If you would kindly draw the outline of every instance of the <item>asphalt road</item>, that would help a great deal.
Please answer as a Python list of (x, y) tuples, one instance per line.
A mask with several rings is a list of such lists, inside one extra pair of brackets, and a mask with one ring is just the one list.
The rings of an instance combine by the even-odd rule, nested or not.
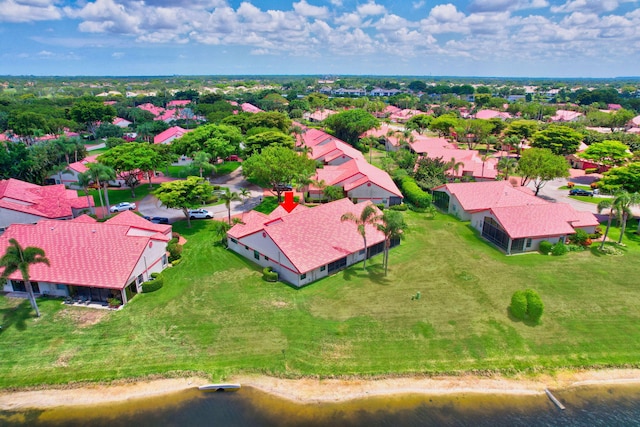
[[(235, 201), (231, 203), (231, 215), (239, 214), (250, 210), (261, 202), (263, 194), (262, 189), (246, 181), (242, 175), (241, 167), (230, 174), (223, 177), (219, 177), (211, 180), (211, 183), (227, 187), (233, 192), (240, 192), (242, 188), (247, 188), (251, 194), (245, 201)], [(185, 219), (184, 213), (178, 209), (171, 209), (161, 205), (160, 201), (152, 195), (148, 195), (138, 202), (138, 210), (142, 215), (151, 217), (155, 216), (168, 218), (170, 223)], [(221, 205), (201, 206), (214, 214), (214, 218), (226, 218), (228, 213), (224, 204)]]

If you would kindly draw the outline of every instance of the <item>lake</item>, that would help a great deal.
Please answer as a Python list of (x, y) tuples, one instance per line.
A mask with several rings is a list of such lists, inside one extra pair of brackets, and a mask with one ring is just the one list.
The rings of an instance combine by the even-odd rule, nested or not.
[(437, 425), (476, 426), (627, 426), (640, 425), (640, 385), (617, 385), (613, 386), (582, 387), (553, 393), (567, 407), (562, 412), (545, 396), (484, 395), (469, 393), (450, 395), (402, 395), (370, 398), (339, 403), (301, 404), (277, 398), (246, 386), (236, 393), (203, 393), (195, 389), (158, 397), (90, 407), (69, 407), (23, 412), (0, 412), (0, 426), (137, 426), (210, 426), (214, 425), (235, 426), (413, 426)]

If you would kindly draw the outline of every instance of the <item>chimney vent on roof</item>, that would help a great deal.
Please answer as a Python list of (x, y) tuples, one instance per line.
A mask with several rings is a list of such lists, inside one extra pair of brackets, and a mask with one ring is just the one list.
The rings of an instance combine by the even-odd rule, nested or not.
[(91, 230), (92, 233), (96, 233), (96, 230), (94, 229)]

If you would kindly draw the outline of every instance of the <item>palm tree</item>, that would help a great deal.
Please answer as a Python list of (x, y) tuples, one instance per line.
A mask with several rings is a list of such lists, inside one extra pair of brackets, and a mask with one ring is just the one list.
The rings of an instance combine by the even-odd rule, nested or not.
[(385, 210), (383, 214), (380, 218), (383, 223), (376, 224), (377, 229), (384, 233), (385, 237), (384, 256), (383, 262), (384, 266), (385, 276), (387, 275), (388, 267), (389, 251), (392, 240), (405, 238), (403, 233), (407, 226), (402, 215), (399, 211)]
[(353, 213), (349, 212), (346, 213), (341, 216), (341, 221), (349, 221), (355, 223), (357, 227), (358, 232), (363, 238), (365, 254), (363, 266), (363, 269), (366, 269), (367, 250), (366, 235), (366, 226), (369, 225), (373, 226), (377, 226), (379, 218), (380, 218), (377, 214), (375, 207), (372, 205), (367, 205), (362, 211), (359, 217), (355, 216)]
[(246, 188), (241, 188), (239, 194), (238, 192), (239, 196), (243, 199), (243, 204), (245, 204), (247, 199), (251, 196), (251, 192)]
[(240, 201), (241, 199), (237, 192), (231, 192), (229, 188), (227, 186), (225, 189), (224, 187), (224, 192), (219, 196), (220, 200), (224, 201), (226, 207), (228, 211), (228, 223), (231, 224), (231, 216), (230, 212), (231, 208), (231, 202), (234, 201)]
[(95, 215), (95, 210), (91, 203), (91, 197), (90, 199), (88, 188), (92, 180), (90, 174), (86, 171), (78, 174), (78, 184), (83, 190), (86, 196), (88, 205), (92, 214)]
[(499, 171), (503, 171), (505, 175), (505, 180), (508, 180), (510, 173), (515, 172), (517, 165), (517, 160), (511, 157), (501, 157), (499, 161), (497, 166)]
[(599, 249), (602, 250), (608, 234), (614, 216), (621, 225), (620, 235), (617, 243), (621, 245), (626, 227), (627, 220), (631, 213), (631, 206), (638, 205), (640, 204), (640, 194), (636, 193), (631, 194), (626, 191), (617, 192), (613, 199), (606, 199), (598, 203), (597, 207), (598, 213), (599, 213), (608, 208), (609, 212), (607, 225), (603, 239)]
[[(108, 193), (108, 181), (116, 179), (116, 173), (114, 169), (108, 166), (104, 165), (100, 163), (88, 163), (87, 167), (91, 177), (98, 187), (104, 191), (104, 199), (106, 203), (108, 213), (110, 205)], [(102, 197), (101, 202), (102, 204)]]
[(50, 264), (49, 259), (45, 257), (45, 253), (43, 249), (36, 247), (29, 247), (23, 248), (15, 239), (11, 238), (5, 253), (0, 259), (0, 267), (5, 267), (0, 278), (4, 282), (10, 275), (19, 270), (25, 283), (25, 287), (28, 293), (30, 302), (33, 308), (36, 312), (36, 316), (40, 318), (40, 313), (37, 305), (30, 280), (29, 267), (34, 264), (43, 263), (49, 266)]
[(450, 162), (448, 164), (449, 168), (451, 168), (452, 173), (452, 177), (455, 177), (458, 173), (459, 168), (464, 166), (464, 162), (461, 161), (459, 162), (456, 161), (455, 157), (452, 157)]
[(485, 164), (487, 160), (494, 158), (493, 154), (487, 151), (482, 156), (481, 154), (482, 165), (482, 169), (481, 178), (484, 178), (484, 174)]
[(212, 165), (210, 164), (211, 156), (209, 153), (203, 151), (199, 151), (194, 153), (192, 162), (193, 166), (199, 169), (199, 174), (200, 178), (203, 178), (203, 170), (206, 170), (208, 174), (212, 170)]

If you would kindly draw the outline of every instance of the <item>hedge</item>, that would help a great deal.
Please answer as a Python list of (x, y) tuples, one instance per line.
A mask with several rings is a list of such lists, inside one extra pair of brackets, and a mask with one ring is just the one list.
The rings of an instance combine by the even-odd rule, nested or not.
[(511, 301), (510, 310), (513, 316), (518, 319), (523, 320), (527, 312), (527, 297), (524, 291), (516, 291), (513, 295)]
[(142, 292), (144, 293), (148, 293), (153, 292), (163, 287), (163, 279), (161, 278), (157, 278), (151, 281), (145, 282), (142, 285)]
[(407, 200), (409, 202), (419, 208), (424, 208), (430, 206), (432, 199), (431, 195), (422, 190), (417, 184), (414, 179), (408, 176), (404, 176), (400, 181), (401, 191)]
[(546, 255), (550, 253), (553, 247), (553, 244), (548, 241), (544, 240), (542, 240), (539, 245), (539, 250), (542, 254)]
[(272, 272), (272, 267), (265, 267), (263, 270), (263, 279), (268, 282), (277, 282), (278, 280), (278, 273), (273, 271)]
[(540, 319), (543, 313), (544, 309), (544, 305), (540, 297), (537, 292), (531, 289), (528, 289), (525, 291), (527, 303), (527, 313), (530, 319), (537, 323)]

